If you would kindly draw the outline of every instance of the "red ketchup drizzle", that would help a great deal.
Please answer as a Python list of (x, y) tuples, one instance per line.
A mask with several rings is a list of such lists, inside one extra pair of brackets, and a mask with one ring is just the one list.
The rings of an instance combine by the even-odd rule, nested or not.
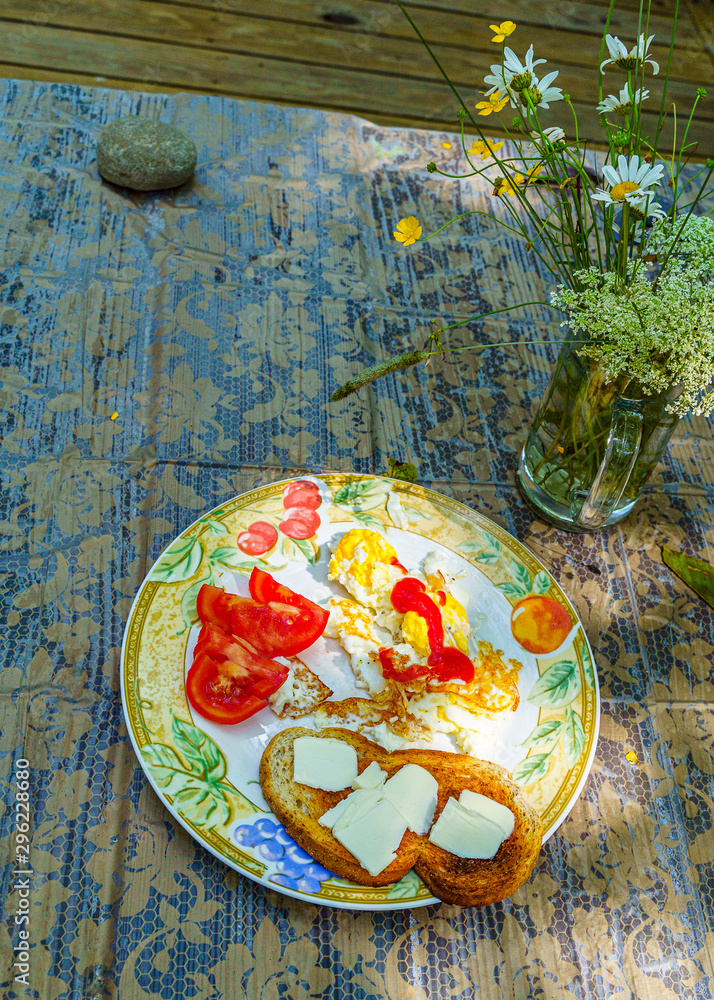
[[(430, 670), (420, 665), (410, 664), (400, 668), (392, 659), (393, 649), (380, 649), (380, 661), (382, 665), (384, 676), (406, 681), (430, 674), (441, 682), (460, 679), (467, 683), (473, 680), (475, 669), (471, 659), (453, 646), (445, 646), (443, 624), (438, 606), (426, 593), (425, 585), (421, 581), (408, 576), (396, 583), (391, 593), (391, 603), (397, 612), (404, 614), (412, 610), (425, 619), (431, 652), (427, 662)], [(446, 604), (446, 594), (440, 590), (437, 595), (440, 604)]]

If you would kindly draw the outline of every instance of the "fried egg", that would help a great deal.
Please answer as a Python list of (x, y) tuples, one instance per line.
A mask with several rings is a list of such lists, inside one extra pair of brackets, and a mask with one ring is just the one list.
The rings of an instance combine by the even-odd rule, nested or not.
[[(406, 572), (393, 545), (379, 533), (365, 528), (353, 528), (342, 536), (330, 559), (328, 578), (342, 585), (354, 599), (333, 598), (326, 634), (338, 640), (349, 656), (356, 685), (382, 706), (391, 698), (402, 720), (426, 732), (448, 734), (465, 751), (477, 733), (478, 719), (489, 719), (518, 706), (518, 671), (521, 665), (514, 661), (504, 662), (503, 655), (488, 643), (471, 641), (472, 629), (467, 611), (469, 592), (459, 584), (459, 575), (446, 567), (437, 552), (427, 555), (418, 569), (409, 569), (408, 575), (421, 581), (441, 615), (445, 645), (455, 647), (474, 661), (475, 677), (469, 684), (462, 681), (440, 682), (424, 677), (408, 682), (385, 681), (379, 651), (388, 648), (394, 656), (415, 664), (426, 664), (431, 652), (427, 622), (415, 609), (399, 614), (390, 602), (393, 588)], [(389, 728), (393, 723), (389, 716), (379, 724)]]

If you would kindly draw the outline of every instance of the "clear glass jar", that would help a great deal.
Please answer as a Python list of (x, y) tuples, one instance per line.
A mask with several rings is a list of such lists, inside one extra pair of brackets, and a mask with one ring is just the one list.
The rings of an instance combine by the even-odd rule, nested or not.
[(563, 344), (557, 364), (522, 451), (518, 472), (519, 484), (527, 502), (545, 519), (567, 530), (583, 532), (600, 530), (621, 521), (634, 507), (642, 489), (659, 461), (679, 418), (665, 409), (680, 394), (677, 388), (657, 396), (645, 394), (634, 380), (622, 375), (615, 379), (608, 377), (597, 363), (579, 353), (579, 344)]

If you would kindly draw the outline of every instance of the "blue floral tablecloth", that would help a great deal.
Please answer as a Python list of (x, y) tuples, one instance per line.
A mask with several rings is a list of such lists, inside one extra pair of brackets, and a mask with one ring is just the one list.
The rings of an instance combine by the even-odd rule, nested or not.
[[(488, 185), (440, 179), (424, 170), (430, 160), (456, 168), (454, 137), (379, 127), (349, 116), (195, 95), (162, 96), (6, 80), (0, 98), (2, 532), (0, 561), (5, 625), (0, 677), (2, 782), (2, 996), (134, 1000), (151, 997), (263, 1000), (351, 997), (357, 1000), (601, 1000), (711, 998), (714, 972), (714, 743), (714, 613), (662, 565), (662, 542), (714, 559), (713, 428), (704, 417), (683, 421), (642, 503), (624, 524), (600, 535), (575, 537), (533, 520), (514, 486), (517, 455), (555, 355), (558, 330), (545, 310), (454, 330), (451, 345), (519, 338), (549, 343), (460, 355), (388, 379), (336, 405), (328, 401), (334, 388), (364, 365), (425, 341), (431, 315), (446, 323), (523, 299), (543, 298), (549, 282), (533, 259), (483, 215), (464, 220), (427, 245), (402, 249), (391, 237), (398, 219), (416, 214), (428, 233), (460, 211), (493, 206)], [(421, 483), (475, 507), (514, 533), (555, 573), (587, 626), (604, 696), (600, 742), (588, 784), (563, 827), (545, 846), (532, 879), (507, 902), (481, 910), (442, 906), (375, 914), (314, 907), (264, 889), (223, 866), (175, 824), (148, 784), (128, 740), (118, 692), (121, 634), (135, 592), (162, 548), (200, 513), (257, 484), (322, 469), (385, 472), (390, 458), (416, 464)], [(200, 150), (195, 182), (173, 193), (134, 194), (105, 185), (96, 172), (95, 145), (102, 125), (130, 112), (153, 116), (188, 131)], [(17, 855), (26, 807), (29, 853)]]

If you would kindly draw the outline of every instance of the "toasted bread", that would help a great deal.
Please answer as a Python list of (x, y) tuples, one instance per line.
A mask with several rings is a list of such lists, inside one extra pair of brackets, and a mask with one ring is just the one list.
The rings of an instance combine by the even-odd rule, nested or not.
[[(318, 731), (295, 727), (280, 732), (268, 744), (261, 759), (259, 777), (265, 800), (292, 838), (319, 863), (339, 877), (361, 885), (382, 886), (397, 881), (413, 868), (430, 891), (445, 902), (463, 906), (487, 905), (505, 899), (529, 878), (542, 844), (542, 824), (539, 816), (506, 770), (498, 765), (455, 753), (426, 749), (408, 749), (389, 752), (365, 737), (349, 730), (336, 728)], [(390, 776), (407, 764), (417, 764), (429, 771), (437, 780), (439, 787), (435, 821), (450, 797), (458, 797), (465, 788), (480, 793), (508, 807), (515, 816), (514, 831), (502, 844), (492, 859), (463, 859), (430, 842), (427, 837), (406, 830), (394, 861), (377, 876), (370, 875), (319, 821), (320, 816), (352, 792), (351, 787), (335, 792), (326, 792), (295, 782), (293, 778), (293, 742), (302, 735), (343, 740), (357, 751), (360, 774), (373, 760)]]

